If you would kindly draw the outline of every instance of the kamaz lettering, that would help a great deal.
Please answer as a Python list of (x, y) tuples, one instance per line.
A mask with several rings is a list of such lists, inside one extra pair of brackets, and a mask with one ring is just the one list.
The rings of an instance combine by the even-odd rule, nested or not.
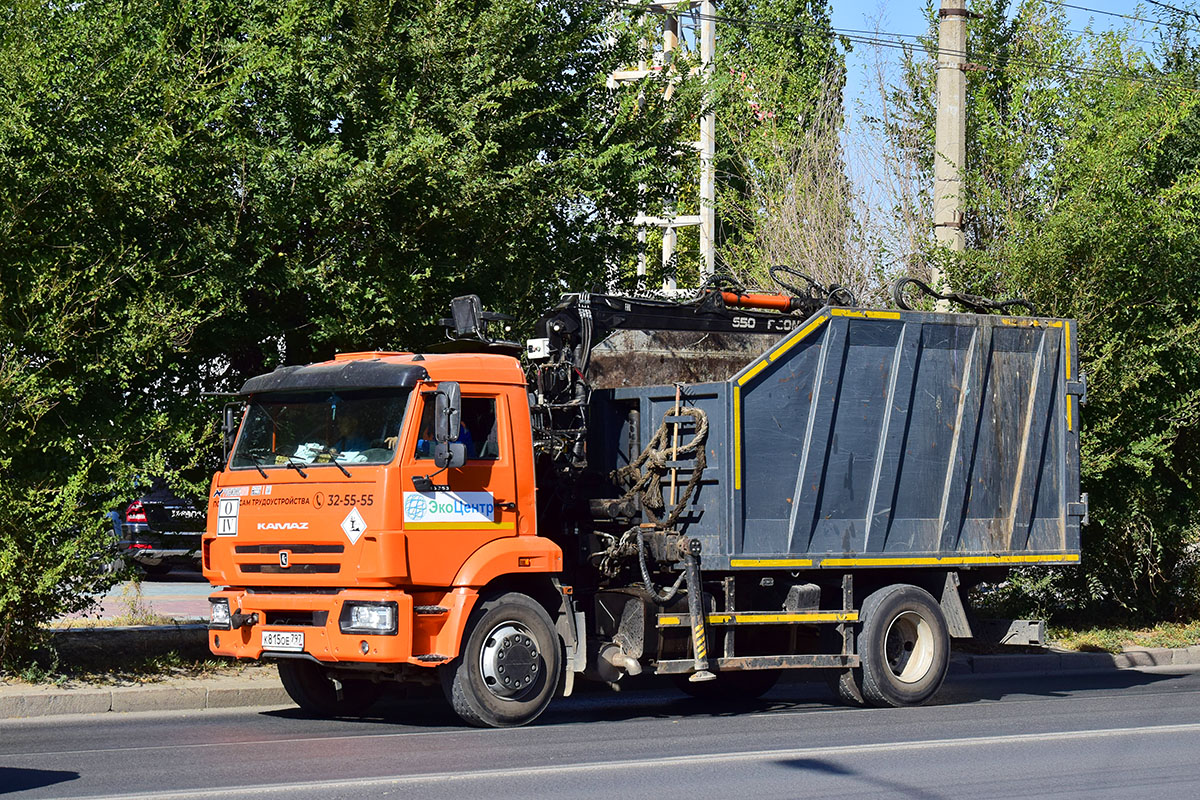
[(257, 530), (307, 530), (309, 526), (309, 522), (268, 522), (266, 523), (258, 523)]

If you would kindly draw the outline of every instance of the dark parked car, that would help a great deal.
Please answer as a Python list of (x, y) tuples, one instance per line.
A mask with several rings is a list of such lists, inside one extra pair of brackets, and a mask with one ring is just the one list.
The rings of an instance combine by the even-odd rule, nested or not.
[(174, 565), (199, 566), (201, 539), (206, 523), (206, 513), (204, 505), (177, 495), (167, 488), (158, 488), (128, 505), (120, 514), (119, 552), (127, 560), (137, 564), (149, 575), (165, 574)]

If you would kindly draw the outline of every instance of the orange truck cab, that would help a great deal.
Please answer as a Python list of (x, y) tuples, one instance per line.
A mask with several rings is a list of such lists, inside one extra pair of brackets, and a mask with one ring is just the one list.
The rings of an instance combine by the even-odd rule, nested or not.
[[(524, 376), (515, 358), (486, 354), (423, 355), (373, 352), (338, 355), (332, 362), (282, 369), (246, 382), (243, 393), (247, 400), (237, 440), (225, 470), (214, 477), (203, 549), (203, 573), (215, 587), (210, 642), (213, 653), (241, 658), (278, 657), (284, 684), (297, 701), (315, 711), (343, 712), (372, 700), (381, 668), (391, 677), (432, 680), (435, 668), (456, 658), (481, 589), (508, 575), (525, 581), (535, 594), (553, 595), (561, 590), (547, 577), (562, 571), (562, 552), (556, 544), (537, 535), (532, 445)], [(527, 650), (530, 628), (549, 625), (544, 610), (536, 621), (509, 620), (501, 646)], [(529, 715), (527, 703), (506, 704), (509, 716), (466, 704), (461, 710), (489, 725)], [(454, 424), (453, 442), (438, 442), (434, 433), (438, 401), (454, 390), (454, 419), (442, 409), (442, 426)], [(506, 676), (533, 687), (539, 677), (495, 664), (501, 686)], [(548, 700), (552, 688), (537, 694), (535, 705)], [(453, 487), (441, 483), (452, 465)], [(441, 469), (435, 457), (439, 448), (445, 451)]]

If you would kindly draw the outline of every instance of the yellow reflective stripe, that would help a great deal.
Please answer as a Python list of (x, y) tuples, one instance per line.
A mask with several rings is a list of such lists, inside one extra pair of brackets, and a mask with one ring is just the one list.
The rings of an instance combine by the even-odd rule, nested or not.
[(734, 449), (734, 490), (740, 490), (742, 482), (741, 467), (741, 407), (740, 389), (736, 384), (733, 388), (733, 427)]
[(515, 530), (515, 524), (511, 522), (430, 522), (413, 522), (404, 524), (404, 529), (415, 530)]
[(1065, 344), (1064, 348), (1065, 360), (1065, 372), (1067, 380), (1071, 380), (1071, 341), (1070, 326), (1068, 322), (1064, 326), (1064, 334)]
[(826, 322), (830, 318), (825, 315), (821, 315), (803, 328), (796, 331), (791, 334), (772, 351), (768, 353), (767, 359), (772, 362), (789, 350), (796, 344), (806, 338), (808, 334), (815, 330)]
[(764, 369), (769, 363), (765, 358), (755, 365), (744, 375), (737, 381), (739, 386), (743, 385), (754, 377)]
[[(707, 616), (706, 622), (713, 625), (765, 623), (820, 622), (853, 622), (859, 619), (858, 611), (820, 611), (816, 612), (781, 613), (757, 613), (711, 614)], [(658, 618), (658, 626), (663, 627), (680, 627), (690, 625), (689, 619), (678, 616), (663, 615)]]
[(821, 566), (845, 567), (854, 566), (936, 566), (1045, 563), (1056, 562), (1078, 562), (1080, 558), (1079, 554), (1062, 553), (1052, 554), (993, 556), (940, 557), (853, 558), (827, 558), (821, 560)]
[(798, 329), (787, 336), (775, 349), (764, 356), (736, 381), (736, 385), (743, 386), (763, 370), (770, 363), (777, 359), (829, 319), (827, 315), (822, 314), (803, 328)]
[(901, 316), (899, 311), (852, 310), (850, 309), (838, 308), (830, 310), (832, 315), (845, 317), (864, 318), (899, 320)]
[(732, 567), (807, 567), (813, 565), (813, 559), (734, 559), (730, 561)]
[(1001, 318), (1001, 323), (1009, 326), (1028, 327), (1063, 327), (1065, 322), (1061, 320), (1053, 321), (1048, 321), (1031, 318)]
[[(814, 622), (827, 621), (831, 622), (846, 621), (854, 621), (858, 619), (858, 612), (801, 612), (797, 613), (769, 614), (757, 614), (753, 613), (732, 615), (733, 622), (737, 623)], [(729, 622), (728, 614), (723, 622)], [(710, 623), (714, 621), (710, 616)]]
[(1071, 395), (1066, 395), (1066, 412), (1068, 431), (1073, 431), (1073, 421), (1072, 410), (1073, 406), (1072, 402), (1073, 398)]

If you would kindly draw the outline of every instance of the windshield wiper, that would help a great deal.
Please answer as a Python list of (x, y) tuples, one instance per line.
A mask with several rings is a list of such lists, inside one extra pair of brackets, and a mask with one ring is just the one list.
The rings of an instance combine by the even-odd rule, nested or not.
[(350, 472), (334, 457), (331, 460), (334, 465), (338, 467), (345, 476), (349, 478), (352, 477)]
[(302, 478), (307, 478), (307, 474), (298, 463), (294, 461), (292, 456), (286, 456), (288, 460), (287, 467), (296, 470), (300, 474)]
[(262, 467), (260, 461), (252, 455), (246, 454), (244, 457), (251, 462), (251, 463), (262, 476), (265, 479), (269, 479), (268, 475)]

